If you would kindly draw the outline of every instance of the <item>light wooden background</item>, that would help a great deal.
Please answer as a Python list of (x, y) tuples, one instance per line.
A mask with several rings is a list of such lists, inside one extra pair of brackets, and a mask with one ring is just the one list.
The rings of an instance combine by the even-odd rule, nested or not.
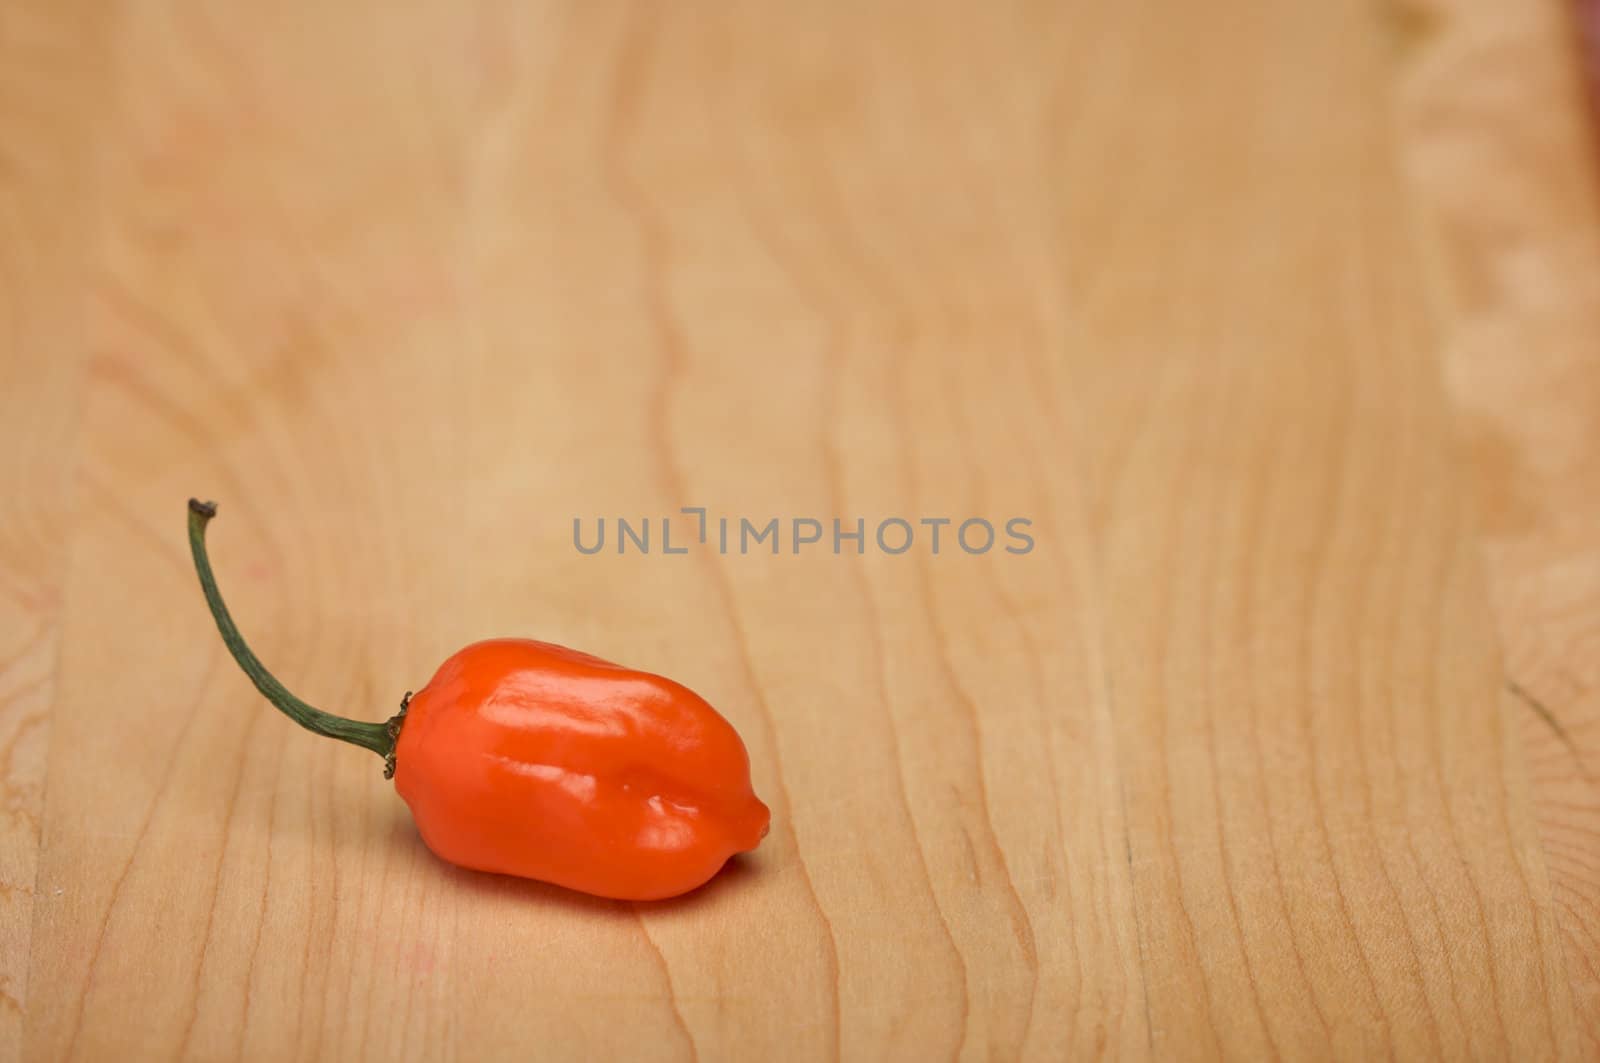
[[(1371, 3), (99, 4), (43, 0), (0, 7), (0, 1041), (5, 1058), (391, 1059), (1594, 1058), (1600, 1050), (1600, 262), (1595, 164), (1569, 12), (1550, 0), (1375, 0)], [(632, 906), (451, 869), (426, 853), (373, 757), (313, 739), (270, 711), (222, 654), (190, 572), (181, 522), (190, 493), (221, 501), (213, 542), (223, 585), (260, 654), (311, 701), (376, 720), (465, 641), (497, 633), (545, 637), (677, 677), (709, 696), (744, 733), (775, 829), (757, 854), (683, 902)], [(570, 543), (573, 516), (664, 514), (686, 504), (747, 515), (1033, 517), (1038, 545), (1029, 556), (580, 557)]]

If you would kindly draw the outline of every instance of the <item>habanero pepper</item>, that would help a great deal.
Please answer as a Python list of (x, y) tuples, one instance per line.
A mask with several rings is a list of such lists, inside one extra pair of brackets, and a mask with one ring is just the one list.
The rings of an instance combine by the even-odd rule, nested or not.
[(770, 812), (752, 791), (747, 751), (735, 729), (702, 698), (676, 682), (549, 643), (507, 637), (470, 644), (445, 661), (427, 685), (401, 702), (401, 712), (384, 723), (361, 722), (323, 712), (295, 697), (261, 664), (239, 634), (218, 592), (204, 537), (216, 504), (189, 500), (188, 532), (196, 571), (218, 630), (233, 657), (270, 703), (307, 729), (378, 752), (411, 812), (426, 846), (445, 861), (473, 869), (532, 878), (607, 898), (651, 901), (683, 894), (709, 881), (733, 854), (754, 849), (767, 832)]

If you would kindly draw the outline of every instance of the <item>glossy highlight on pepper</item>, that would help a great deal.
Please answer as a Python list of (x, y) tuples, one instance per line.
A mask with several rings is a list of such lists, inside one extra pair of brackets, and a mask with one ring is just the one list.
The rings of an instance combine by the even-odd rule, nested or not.
[(205, 545), (205, 530), (216, 509), (213, 503), (189, 501), (189, 535), (197, 573), (220, 634), (237, 662), (267, 699), (306, 728), (377, 752), (410, 808), (424, 842), (441, 858), (464, 867), (537, 879), (603, 897), (645, 901), (677, 896), (708, 882), (733, 854), (754, 849), (767, 832), (770, 812), (752, 791), (747, 749), (731, 724), (691, 690), (669, 679), (549, 643), (511, 637), (472, 643), (446, 660), (423, 688), (403, 701), (401, 712), (382, 724), (351, 720), (321, 711), (293, 696), (261, 665), (238, 632), (218, 592)]

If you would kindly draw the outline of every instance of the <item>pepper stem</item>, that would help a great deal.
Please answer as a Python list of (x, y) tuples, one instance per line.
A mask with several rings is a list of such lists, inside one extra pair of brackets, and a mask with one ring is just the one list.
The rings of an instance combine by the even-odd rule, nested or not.
[(188, 534), (196, 570), (211, 613), (227, 649), (261, 694), (282, 712), (308, 730), (368, 749), (385, 758), (387, 777), (392, 775), (396, 739), (404, 712), (384, 723), (372, 723), (348, 719), (319, 710), (290, 693), (262, 664), (247, 645), (230, 616), (216, 584), (205, 542), (206, 526), (216, 514), (216, 503), (190, 499), (188, 505)]

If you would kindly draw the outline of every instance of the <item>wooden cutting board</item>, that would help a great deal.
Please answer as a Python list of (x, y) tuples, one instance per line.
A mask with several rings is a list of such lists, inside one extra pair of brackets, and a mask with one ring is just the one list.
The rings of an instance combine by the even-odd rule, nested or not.
[[(101, 4), (39, 0), (0, 12), (0, 432), (0, 992), (0, 1056), (30, 1059), (283, 1059), (1594, 1058), (1600, 1047), (1600, 277), (1593, 155), (1569, 13), (1556, 2), (905, 4)], [(224, 589), (255, 648), (295, 691), (334, 711), (380, 720), (458, 646), (490, 634), (541, 637), (676, 677), (708, 697), (743, 733), (775, 826), (760, 849), (681, 901), (630, 905), (449, 867), (429, 854), (371, 756), (312, 738), (270, 710), (222, 653), (190, 571), (181, 522), (192, 493), (220, 501), (212, 544)], [(621, 518), (655, 527), (653, 550), (583, 552), (572, 536)], [(738, 531), (777, 518), (780, 548), (740, 549)], [(817, 521), (820, 543), (794, 545), (799, 520)], [(662, 520), (688, 553), (661, 552)]]

